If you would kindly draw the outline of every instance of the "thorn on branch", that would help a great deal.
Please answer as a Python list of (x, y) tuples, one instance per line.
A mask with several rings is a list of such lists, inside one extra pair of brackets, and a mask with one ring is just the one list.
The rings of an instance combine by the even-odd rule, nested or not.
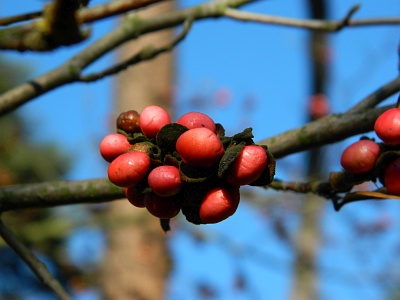
[(361, 6), (360, 4), (357, 4), (350, 8), (350, 9), (347, 13), (343, 19), (339, 24), (337, 27), (337, 31), (341, 30), (344, 27), (349, 25), (350, 24), (350, 20), (353, 15), (359, 10)]

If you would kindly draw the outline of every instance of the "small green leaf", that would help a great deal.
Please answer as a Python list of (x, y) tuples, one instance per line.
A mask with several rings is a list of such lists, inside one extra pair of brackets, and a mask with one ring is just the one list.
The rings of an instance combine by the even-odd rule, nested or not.
[(240, 154), (245, 146), (245, 142), (243, 142), (239, 143), (239, 144), (228, 147), (220, 161), (218, 169), (218, 177), (222, 179), (226, 177), (232, 164)]
[(176, 150), (176, 142), (180, 136), (182, 134), (188, 130), (188, 128), (182, 125), (175, 123), (170, 123), (161, 128), (156, 137), (156, 142), (159, 147), (163, 150), (167, 152), (171, 152), (171, 153)]

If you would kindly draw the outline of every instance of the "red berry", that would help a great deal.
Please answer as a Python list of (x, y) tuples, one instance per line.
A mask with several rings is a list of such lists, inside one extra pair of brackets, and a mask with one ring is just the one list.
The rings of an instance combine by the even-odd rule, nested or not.
[(380, 153), (380, 148), (378, 144), (373, 141), (369, 140), (361, 140), (352, 144), (346, 148), (343, 152), (341, 156), (340, 162), (343, 168), (348, 172), (354, 174), (359, 174), (363, 173), (368, 172), (374, 169), (377, 159)]
[(118, 117), (117, 120), (117, 129), (119, 129), (123, 130), (127, 133), (135, 133), (140, 132), (139, 121), (139, 115), (137, 111), (133, 110), (129, 110), (129, 111), (121, 113)]
[(172, 196), (178, 193), (182, 188), (183, 184), (179, 174), (179, 169), (174, 166), (160, 166), (153, 169), (150, 173), (148, 177), (148, 182), (149, 186), (155, 194), (165, 197)]
[(112, 134), (110, 134), (103, 138), (101, 142), (99, 147), (100, 153), (105, 160), (109, 162), (111, 162), (120, 155), (127, 152), (131, 147), (132, 146), (124, 135), (116, 133)]
[(116, 185), (122, 187), (127, 187), (139, 183), (146, 175), (150, 166), (150, 158), (146, 153), (142, 152), (129, 152), (118, 156), (115, 160), (110, 163), (108, 170), (108, 176), (110, 181)]
[(187, 131), (182, 134), (178, 139), (176, 144), (176, 148), (178, 153), (181, 157), (183, 162), (189, 165), (201, 168), (206, 168), (210, 167), (214, 165), (220, 160), (224, 153), (224, 149), (221, 142), (215, 133), (210, 130), (206, 128), (195, 128)]
[(400, 195), (400, 157), (391, 162), (387, 167), (386, 167), (384, 175), (384, 184), (388, 192), (389, 193), (395, 195)]
[(150, 138), (154, 138), (162, 127), (170, 123), (170, 117), (168, 113), (162, 108), (158, 106), (148, 106), (144, 108), (140, 115), (139, 122), (140, 128), (144, 135)]
[(240, 198), (239, 187), (235, 186), (230, 187), (217, 187), (212, 189), (206, 193), (200, 206), (199, 214), (201, 219), (203, 223), (208, 224), (213, 223), (217, 223), (226, 219), (235, 213), (239, 204)]
[(163, 197), (158, 195), (154, 193), (145, 193), (145, 204), (146, 208), (152, 215), (161, 219), (167, 219), (175, 217), (180, 211), (181, 205), (179, 199), (173, 196), (171, 197)]
[(125, 189), (125, 195), (128, 200), (133, 206), (141, 208), (145, 207), (145, 194), (141, 193), (138, 193), (135, 186), (130, 186), (126, 188)]
[(208, 115), (198, 112), (190, 112), (181, 116), (176, 122), (177, 123), (182, 125), (188, 128), (189, 129), (205, 127), (216, 133), (216, 126), (214, 122)]
[(386, 111), (379, 116), (375, 122), (374, 129), (379, 138), (385, 143), (389, 145), (396, 145), (400, 144), (400, 109), (396, 108), (393, 108)]
[(244, 185), (249, 184), (258, 179), (265, 169), (267, 165), (268, 157), (265, 151), (261, 146), (253, 145), (248, 145), (243, 148), (239, 156), (235, 160), (229, 169), (228, 177), (226, 177), (226, 181), (233, 185)]

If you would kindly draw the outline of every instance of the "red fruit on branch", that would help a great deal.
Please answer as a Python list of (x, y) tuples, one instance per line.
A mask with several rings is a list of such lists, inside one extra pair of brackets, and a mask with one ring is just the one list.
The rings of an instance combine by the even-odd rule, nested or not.
[(160, 129), (164, 126), (170, 123), (170, 117), (167, 111), (162, 108), (158, 106), (152, 105), (154, 106), (148, 106), (144, 108), (140, 115), (139, 120), (140, 129), (144, 135), (150, 138), (155, 138)]
[(228, 176), (224, 179), (228, 182), (233, 185), (244, 185), (249, 184), (258, 179), (265, 169), (267, 165), (268, 160), (268, 156), (264, 150), (261, 146), (253, 145), (246, 145), (242, 150), (239, 156), (235, 160), (230, 167), (228, 172)]
[(129, 111), (121, 113), (118, 117), (116, 122), (117, 128), (122, 130), (126, 132), (127, 133), (136, 133), (140, 132), (139, 120), (139, 116), (140, 116), (137, 111), (133, 110), (129, 110)]
[(179, 199), (175, 197), (163, 197), (158, 195), (154, 193), (145, 193), (145, 204), (146, 208), (152, 215), (161, 219), (169, 219), (174, 217), (180, 212), (181, 206)]
[(400, 108), (391, 108), (380, 115), (377, 119), (374, 125), (374, 129), (379, 138), (386, 144), (391, 145), (400, 145)]
[(190, 112), (181, 116), (176, 122), (177, 123), (186, 127), (189, 129), (198, 128), (203, 128), (201, 127), (207, 128), (216, 133), (216, 126), (214, 122), (208, 115), (198, 112)]
[(140, 182), (146, 175), (149, 169), (150, 165), (150, 159), (148, 155), (143, 152), (129, 152), (121, 155), (111, 162), (108, 169), (108, 177), (111, 182), (118, 186), (123, 187), (128, 187), (136, 184)]
[(240, 202), (240, 198), (239, 187), (235, 186), (231, 186), (229, 187), (217, 187), (212, 189), (206, 193), (200, 206), (199, 214), (201, 219), (204, 224), (208, 224), (217, 223), (222, 221), (226, 219), (235, 213)]
[(361, 174), (373, 170), (380, 153), (380, 148), (378, 144), (373, 141), (369, 140), (361, 140), (352, 144), (346, 148), (343, 152), (341, 156), (340, 162), (343, 168), (348, 172), (354, 174)]
[(124, 135), (116, 133), (113, 133), (108, 135), (104, 137), (99, 146), (100, 153), (104, 159), (108, 162), (111, 162), (120, 155), (127, 152), (131, 147), (132, 146)]
[(384, 184), (388, 192), (389, 193), (395, 195), (400, 195), (400, 158), (397, 158), (386, 167), (384, 174)]
[(189, 165), (200, 168), (206, 168), (210, 167), (214, 165), (220, 160), (224, 153), (224, 149), (221, 142), (215, 133), (207, 128), (195, 128), (187, 131), (182, 134), (178, 139), (176, 143), (176, 148), (178, 153), (182, 159), (183, 162)]
[(155, 194), (165, 197), (172, 196), (178, 193), (182, 188), (183, 184), (179, 174), (179, 169), (174, 166), (160, 166), (153, 169), (150, 173), (148, 177), (148, 182), (149, 186)]

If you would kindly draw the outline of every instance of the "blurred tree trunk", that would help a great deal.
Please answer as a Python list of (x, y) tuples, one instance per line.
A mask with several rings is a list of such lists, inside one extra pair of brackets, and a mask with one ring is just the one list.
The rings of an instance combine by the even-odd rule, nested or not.
[[(293, 284), (291, 299), (296, 300), (307, 300), (318, 299), (318, 272), (316, 263), (320, 241), (320, 217), (324, 207), (324, 203), (317, 195), (307, 195), (300, 212), (301, 220), (300, 226), (296, 237), (295, 244), (294, 280)], [(309, 48), (311, 76), (311, 93), (313, 97), (324, 96), (326, 88), (328, 68), (327, 61), (327, 54), (328, 44), (326, 36), (324, 33), (316, 31), (311, 33), (309, 44)], [(324, 152), (322, 148), (318, 148), (310, 151), (307, 155), (307, 176), (309, 180), (315, 180), (322, 177), (324, 169)], [(326, 19), (326, 4), (325, 0), (308, 0), (308, 4), (310, 12), (310, 17), (317, 19)], [(308, 119), (312, 120), (318, 117), (312, 115), (311, 111)]]
[[(153, 217), (144, 209), (135, 208), (126, 201), (117, 201), (110, 206), (107, 217), (112, 222), (120, 224), (109, 229), (108, 236), (109, 249), (106, 255), (101, 274), (101, 284), (106, 299), (130, 300), (135, 299), (163, 299), (170, 265), (165, 233), (161, 229), (158, 218)], [(174, 60), (172, 54), (163, 54), (155, 59), (133, 66), (116, 77), (114, 98), (115, 104), (115, 119), (121, 111), (136, 110), (140, 113), (143, 108), (149, 105), (159, 105), (169, 110), (172, 95), (171, 91), (174, 84)], [(164, 45), (170, 42), (173, 32), (169, 30), (143, 37), (128, 44), (121, 49), (119, 60), (132, 55), (148, 44), (159, 45)], [(172, 10), (175, 4), (172, 0), (156, 5), (139, 12), (143, 16), (158, 15), (169, 10)]]

